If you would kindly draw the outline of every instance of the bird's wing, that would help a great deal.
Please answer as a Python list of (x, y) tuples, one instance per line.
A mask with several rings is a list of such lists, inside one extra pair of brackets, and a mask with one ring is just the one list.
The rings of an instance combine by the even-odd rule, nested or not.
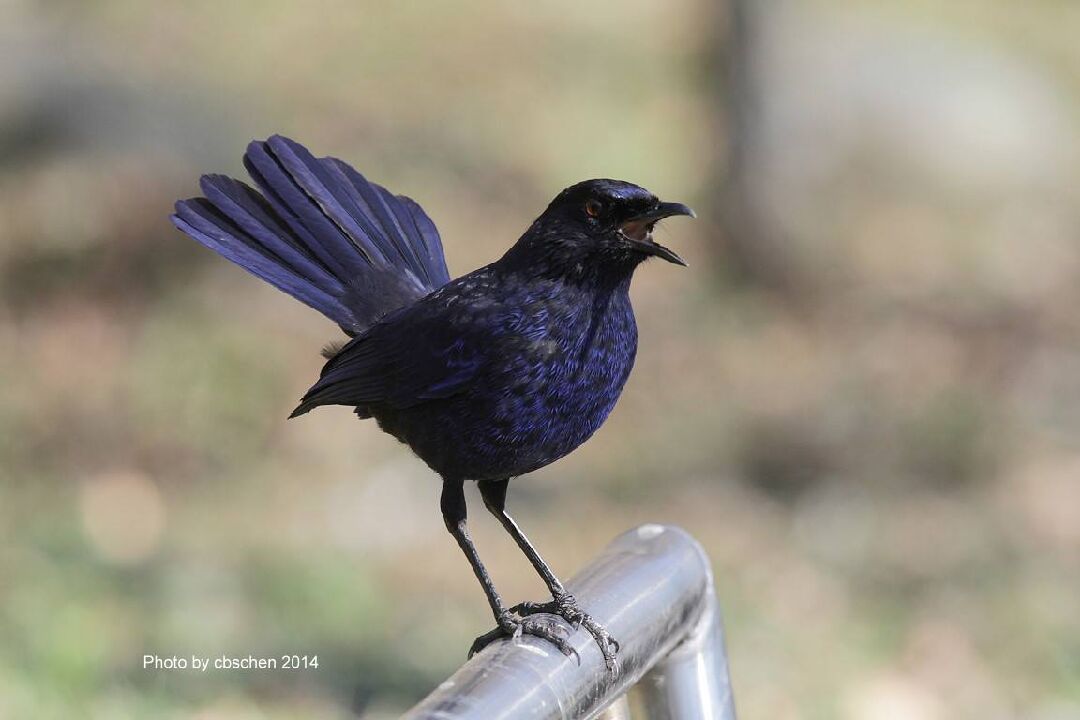
[(447, 322), (445, 317), (411, 317), (419, 314), (408, 308), (390, 315), (365, 333), (351, 340), (324, 366), (320, 379), (306, 394), (290, 417), (294, 417), (322, 405), (366, 406), (376, 404), (402, 409), (428, 401), (447, 397), (466, 390), (476, 378), (487, 360), (489, 343), (479, 333), (459, 324)]

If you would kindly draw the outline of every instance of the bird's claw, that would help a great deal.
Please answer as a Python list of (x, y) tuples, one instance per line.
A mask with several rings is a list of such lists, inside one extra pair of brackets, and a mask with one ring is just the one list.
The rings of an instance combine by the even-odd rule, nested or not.
[(567, 592), (556, 596), (553, 600), (540, 603), (527, 601), (514, 606), (510, 611), (524, 618), (537, 614), (550, 614), (563, 618), (576, 630), (584, 627), (597, 644), (604, 659), (607, 670), (613, 677), (618, 675), (619, 667), (615, 656), (621, 647), (617, 640), (610, 636), (604, 627), (581, 609), (575, 597)]
[(565, 656), (573, 656), (579, 665), (581, 660), (578, 652), (567, 640), (565, 628), (554, 622), (530, 617), (519, 617), (512, 611), (505, 611), (497, 619), (497, 627), (474, 640), (468, 654), (470, 658), (495, 640), (508, 637), (515, 640), (523, 635), (531, 635), (545, 640), (552, 644)]
[(510, 612), (514, 613), (522, 617), (540, 613), (553, 614), (558, 614), (554, 600), (544, 602), (524, 601), (510, 608)]

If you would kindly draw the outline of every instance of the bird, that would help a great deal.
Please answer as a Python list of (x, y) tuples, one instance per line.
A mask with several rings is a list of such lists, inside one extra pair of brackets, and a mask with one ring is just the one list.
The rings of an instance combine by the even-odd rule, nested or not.
[[(611, 179), (590, 179), (563, 189), (500, 259), (451, 281), (438, 229), (418, 203), (370, 181), (341, 159), (315, 156), (297, 141), (275, 135), (249, 144), (242, 160), (256, 187), (222, 174), (201, 176), (202, 196), (177, 201), (170, 221), (186, 235), (331, 319), (348, 337), (324, 348), (325, 366), (289, 417), (297, 417), (323, 405), (344, 405), (405, 444), (442, 479), (440, 510), (447, 529), (464, 553), (486, 596), (497, 626), (474, 641), (469, 656), (502, 636), (532, 635), (550, 642), (566, 656), (578, 654), (552, 614), (591, 634), (609, 672), (617, 675), (619, 643), (578, 603), (505, 508), (509, 481), (555, 462), (581, 445), (601, 426), (617, 402), (634, 364), (638, 335), (628, 290), (636, 268), (651, 257), (686, 266), (681, 257), (652, 238), (655, 225), (666, 217), (696, 215), (686, 204), (662, 201), (639, 185)], [(518, 545), (547, 587), (552, 600), (506, 606), (469, 535), (464, 485), (476, 481), (483, 503)]]

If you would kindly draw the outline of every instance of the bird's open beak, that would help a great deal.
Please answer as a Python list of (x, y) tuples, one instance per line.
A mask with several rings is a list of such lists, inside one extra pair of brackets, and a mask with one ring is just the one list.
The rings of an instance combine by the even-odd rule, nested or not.
[(656, 222), (667, 217), (682, 215), (693, 218), (697, 215), (692, 209), (682, 203), (674, 203), (662, 202), (650, 211), (626, 220), (619, 224), (619, 232), (635, 249), (647, 255), (654, 256), (685, 267), (687, 263), (673, 251), (655, 242), (652, 238), (652, 230)]

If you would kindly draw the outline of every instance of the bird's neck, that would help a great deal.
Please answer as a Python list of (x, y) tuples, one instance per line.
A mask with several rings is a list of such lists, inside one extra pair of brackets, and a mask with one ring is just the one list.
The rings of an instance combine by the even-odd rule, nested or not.
[(608, 257), (583, 243), (568, 242), (566, 238), (553, 229), (540, 229), (534, 224), (505, 255), (494, 264), (495, 268), (502, 273), (554, 280), (573, 286), (603, 291), (627, 290), (635, 268), (640, 264), (640, 258), (618, 258)]

